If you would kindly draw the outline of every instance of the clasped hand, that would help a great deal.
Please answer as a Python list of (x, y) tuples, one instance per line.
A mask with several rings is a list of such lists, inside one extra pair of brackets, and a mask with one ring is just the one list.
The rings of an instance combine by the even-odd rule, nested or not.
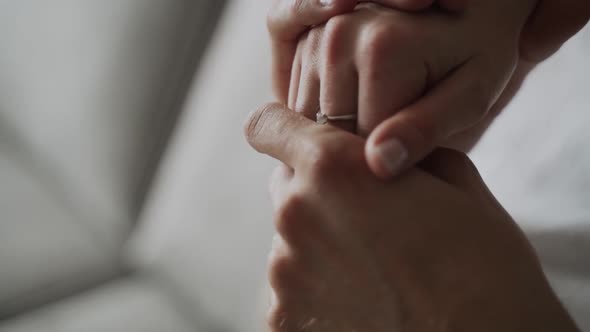
[(440, 149), (394, 182), (379, 181), (367, 167), (363, 156), (364, 139), (335, 127), (319, 125), (279, 104), (269, 104), (253, 114), (246, 125), (246, 135), (253, 148), (285, 163), (275, 171), (271, 181), (271, 193), (275, 210), (275, 223), (278, 235), (270, 263), (269, 278), (276, 297), (268, 319), (273, 332), (422, 331), (576, 331), (575, 327), (548, 285), (535, 254), (523, 234), (486, 188), (474, 167), (463, 153)]

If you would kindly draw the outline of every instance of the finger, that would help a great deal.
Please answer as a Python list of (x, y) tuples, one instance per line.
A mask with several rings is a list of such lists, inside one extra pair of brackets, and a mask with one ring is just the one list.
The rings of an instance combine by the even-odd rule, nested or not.
[(320, 80), (316, 73), (303, 67), (299, 87), (299, 93), (296, 99), (294, 110), (309, 119), (314, 119), (320, 107), (320, 100), (319, 102), (321, 85)]
[(268, 16), (267, 23), (271, 38), (271, 42), (273, 58), (273, 81), (276, 94), (280, 102), (286, 103), (288, 94), (290, 77), (293, 60), (296, 50), (296, 43), (302, 33), (303, 33), (311, 26), (319, 24), (327, 21), (332, 17), (353, 10), (358, 0), (276, 0)]
[(288, 97), (288, 102), (287, 104), (290, 109), (294, 109), (297, 101), (297, 97), (299, 92), (299, 88), (301, 76), (302, 66), (302, 48), (298, 47), (295, 57), (290, 78), (290, 81)]
[[(323, 113), (330, 116), (336, 116), (358, 114), (358, 76), (353, 66), (347, 66), (339, 69), (328, 70), (322, 80), (322, 87), (320, 99), (320, 108)], [(357, 120), (345, 120), (331, 121), (330, 119), (329, 123), (334, 126), (352, 133), (356, 133), (357, 124)]]
[(295, 97), (296, 101), (293, 109), (297, 112), (302, 114), (309, 119), (314, 119), (316, 114), (319, 110), (320, 104), (319, 100), (320, 96), (320, 79), (318, 71), (318, 59), (317, 51), (320, 47), (323, 34), (323, 28), (317, 27), (310, 31), (300, 43), (298, 49), (298, 53), (301, 49), (301, 71), (298, 92), (297, 96)]
[(421, 160), (435, 148), (453, 134), (463, 130), (473, 125), (483, 118), (495, 100), (498, 92), (502, 90), (507, 79), (508, 74), (499, 72), (486, 73), (480, 68), (489, 68), (490, 66), (476, 59), (461, 67), (447, 79), (434, 88), (429, 94), (384, 122), (372, 133), (366, 146), (366, 157), (370, 168), (378, 177), (389, 178), (396, 175)]
[(366, 138), (378, 125), (412, 103), (424, 93), (428, 78), (428, 74), (424, 65), (419, 63), (415, 65), (403, 60), (410, 60), (400, 54), (401, 56), (398, 61), (388, 61), (384, 59), (375, 66), (361, 66), (359, 72), (360, 79), (359, 98), (358, 106), (359, 110), (358, 129), (358, 134)]
[(264, 106), (252, 114), (247, 121), (245, 127), (245, 135), (250, 145), (256, 150), (261, 153), (266, 154), (282, 162), (296, 170), (305, 165), (308, 156), (307, 151), (311, 145), (309, 141), (313, 141), (313, 130), (323, 129), (318, 126), (312, 121), (295, 112), (288, 109), (283, 104), (273, 103)]
[(378, 125), (398, 111), (407, 106), (423, 94), (429, 76), (427, 68), (419, 57), (414, 56), (419, 46), (408, 35), (398, 31), (399, 27), (390, 18), (378, 20), (372, 19), (374, 14), (366, 12), (369, 16), (358, 35), (358, 45), (354, 60), (359, 73), (359, 87), (358, 108), (359, 116), (357, 133), (364, 138)]
[[(353, 50), (355, 46), (354, 34), (355, 24), (346, 15), (331, 19), (326, 25), (321, 57), (320, 78), (321, 76), (320, 106), (321, 112), (329, 116), (337, 116), (354, 114), (358, 114), (358, 74), (354, 65)], [(331, 124), (335, 126), (353, 133), (356, 131), (356, 120), (351, 121), (332, 121)]]

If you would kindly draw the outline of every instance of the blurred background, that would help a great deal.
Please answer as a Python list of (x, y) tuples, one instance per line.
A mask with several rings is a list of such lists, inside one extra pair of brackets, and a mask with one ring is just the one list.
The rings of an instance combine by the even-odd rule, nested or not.
[[(108, 332), (112, 331), (143, 332), (159, 331), (238, 332), (262, 331), (265, 304), (265, 264), (272, 231), (265, 181), (275, 163), (252, 152), (242, 138), (242, 124), (247, 114), (270, 99), (269, 50), (264, 21), (268, 3), (244, 0), (21, 0), (0, 2), (0, 332)], [(590, 260), (590, 133), (590, 94), (590, 32), (588, 28), (532, 76), (521, 95), (496, 123), (472, 155), (492, 189), (529, 234), (541, 254), (551, 280), (579, 322), (589, 324), (590, 267), (569, 271), (566, 263)], [(564, 258), (543, 250), (564, 245)], [(576, 242), (559, 241), (574, 235)]]

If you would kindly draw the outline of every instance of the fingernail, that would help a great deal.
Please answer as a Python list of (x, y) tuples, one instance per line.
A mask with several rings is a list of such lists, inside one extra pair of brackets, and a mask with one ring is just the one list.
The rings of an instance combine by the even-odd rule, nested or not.
[(397, 139), (392, 139), (379, 144), (376, 147), (375, 152), (379, 162), (385, 170), (386, 170), (393, 176), (399, 174), (407, 160), (408, 156), (408, 152), (405, 146)]
[(334, 4), (334, 0), (319, 0), (320, 5), (324, 7), (329, 7), (333, 5)]

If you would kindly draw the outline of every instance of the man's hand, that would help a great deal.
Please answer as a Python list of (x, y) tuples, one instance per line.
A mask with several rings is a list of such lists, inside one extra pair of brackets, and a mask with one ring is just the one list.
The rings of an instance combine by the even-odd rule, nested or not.
[(319, 331), (323, 332), (384, 331), (416, 332), (421, 331), (576, 331), (576, 327), (550, 289), (532, 249), (520, 230), (488, 191), (470, 161), (462, 154), (445, 150), (436, 152), (417, 168), (412, 169), (394, 182), (386, 183), (377, 180), (367, 168), (363, 155), (364, 139), (331, 126), (320, 126), (278, 104), (270, 104), (253, 114), (246, 125), (246, 135), (253, 148), (286, 163), (273, 176), (271, 186), (277, 230), (279, 234), (270, 263), (270, 280), (276, 296), (270, 317), (272, 332)]

